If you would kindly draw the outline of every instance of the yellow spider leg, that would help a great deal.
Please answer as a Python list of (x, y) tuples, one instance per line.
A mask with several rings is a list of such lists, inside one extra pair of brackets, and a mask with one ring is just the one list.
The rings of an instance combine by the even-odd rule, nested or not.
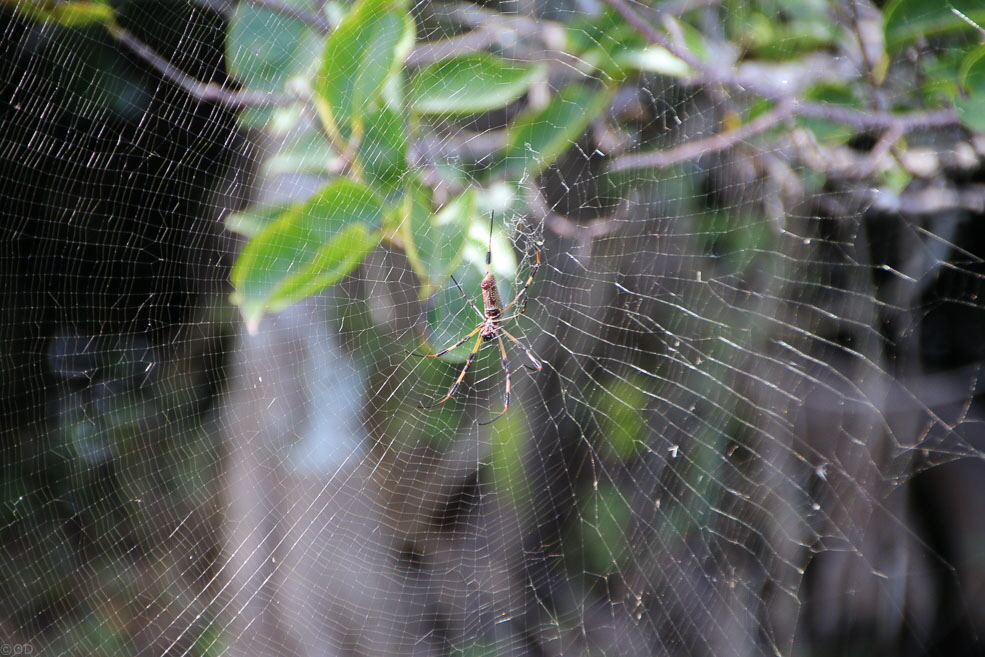
[(461, 345), (474, 335), (481, 330), (482, 326), (481, 323), (477, 328), (456, 343), (434, 354), (421, 354), (414, 352), (409, 352), (413, 355), (420, 357), (439, 357), (445, 354)]
[[(445, 397), (438, 401), (425, 405), (419, 403), (419, 408), (431, 408), (445, 402), (452, 397), (457, 390), (474, 360), (481, 345), (482, 341), (482, 335), (480, 334), (476, 341), (475, 345), (469, 355), (457, 379), (451, 387)], [(468, 339), (471, 335), (462, 340), (459, 344)], [(478, 332), (481, 326), (472, 333)]]
[(467, 295), (464, 290), (452, 274), (451, 279), (455, 284), (457, 286), (463, 297), (466, 301), (472, 308), (481, 318), (485, 319), (485, 315), (480, 311), (474, 303)]
[(533, 355), (532, 351), (519, 340), (504, 329), (500, 328), (501, 332), (520, 348), (522, 349), (534, 365), (537, 371), (542, 371), (542, 364), (540, 360)]
[[(540, 252), (538, 249), (535, 253), (535, 262), (531, 267), (528, 278), (524, 286), (516, 295), (511, 302), (504, 307), (501, 311), (505, 314), (506, 310), (515, 305), (520, 299), (524, 297), (527, 290), (534, 280), (535, 276), (541, 265)], [(525, 308), (517, 314), (523, 314)]]
[(506, 349), (501, 337), (497, 336), (497, 340), (501, 351), (502, 361), (502, 366), (505, 372), (505, 384), (504, 407), (500, 413), (490, 420), (486, 422), (479, 422), (480, 425), (486, 425), (490, 424), (505, 414), (509, 407), (511, 392), (511, 380), (509, 364)]

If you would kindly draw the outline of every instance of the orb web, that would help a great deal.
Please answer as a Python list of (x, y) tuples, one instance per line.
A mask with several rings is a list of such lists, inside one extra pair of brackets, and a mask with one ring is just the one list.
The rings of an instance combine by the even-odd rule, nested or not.
[[(19, 2), (2, 4), (0, 186), (4, 211), (2, 522), (0, 653), (57, 655), (818, 655), (853, 649), (889, 654), (980, 650), (980, 524), (981, 250), (981, 144), (971, 119), (912, 100), (907, 81), (956, 63), (975, 43), (971, 8), (937, 35), (926, 13), (907, 4), (759, 2), (419, 4), (406, 8), (417, 32), (394, 84), (415, 85), (433, 63), (484, 51), (510, 61), (530, 79), (501, 74), (503, 101), (443, 96), (447, 114), (421, 108), (398, 127), (412, 137), (395, 161), (384, 133), (336, 149), (308, 95), (326, 37), (344, 26), (351, 4), (292, 2)], [(263, 227), (252, 207), (294, 208), (359, 170), (386, 207), (375, 243), (335, 283), (250, 319), (233, 268)], [(503, 327), (526, 347), (474, 337), (440, 358), (426, 358), (477, 329), (487, 248), (505, 305), (536, 275)], [(292, 74), (274, 85), (257, 64), (278, 59)], [(447, 402), (421, 409), (447, 395), (476, 343), (476, 358)], [(864, 96), (866, 112), (838, 95)], [(969, 72), (962, 98), (975, 98)]]

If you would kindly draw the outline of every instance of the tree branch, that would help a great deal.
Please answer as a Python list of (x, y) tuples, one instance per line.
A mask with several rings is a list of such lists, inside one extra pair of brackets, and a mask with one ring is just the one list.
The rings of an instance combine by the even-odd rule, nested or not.
[(650, 168), (665, 168), (683, 162), (694, 160), (705, 154), (722, 151), (765, 131), (788, 118), (794, 113), (796, 103), (788, 99), (782, 103), (738, 128), (703, 139), (687, 142), (675, 148), (659, 151), (635, 153), (619, 157), (613, 160), (609, 167), (609, 172), (615, 172), (633, 169)]
[(208, 102), (216, 102), (234, 109), (249, 107), (265, 107), (282, 106), (296, 102), (296, 98), (283, 94), (268, 93), (249, 90), (232, 90), (215, 83), (204, 83), (185, 73), (162, 57), (128, 30), (118, 25), (108, 24), (107, 29), (113, 38), (128, 48), (165, 78), (179, 87), (198, 100)]

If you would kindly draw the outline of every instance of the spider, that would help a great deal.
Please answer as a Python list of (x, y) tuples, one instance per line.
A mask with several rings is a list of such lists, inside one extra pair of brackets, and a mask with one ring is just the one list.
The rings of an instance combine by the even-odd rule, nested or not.
[[(490, 272), (491, 260), (491, 247), (493, 224), (493, 216), (491, 214), (489, 240), (486, 256), (486, 272), (480, 284), (484, 311), (480, 311), (455, 278), (451, 277), (466, 301), (482, 320), (475, 329), (454, 344), (434, 354), (413, 354), (421, 357), (432, 358), (439, 357), (460, 346), (478, 333), (475, 344), (457, 378), (443, 398), (429, 404), (419, 404), (419, 408), (431, 408), (447, 401), (453, 396), (461, 384), (483, 343), (496, 340), (499, 346), (505, 378), (504, 408), (493, 419), (479, 424), (488, 425), (503, 415), (509, 409), (511, 390), (511, 373), (506, 348), (501, 336), (505, 336), (522, 350), (533, 364), (534, 368), (526, 367), (532, 371), (541, 371), (543, 366), (541, 362), (530, 349), (503, 327), (501, 323), (521, 317), (526, 311), (526, 291), (532, 283), (541, 263), (539, 249), (535, 253), (535, 261), (530, 269), (529, 276), (525, 284), (508, 304), (503, 306), (494, 275)], [(512, 314), (504, 316), (505, 312), (514, 307), (522, 298), (523, 304)]]

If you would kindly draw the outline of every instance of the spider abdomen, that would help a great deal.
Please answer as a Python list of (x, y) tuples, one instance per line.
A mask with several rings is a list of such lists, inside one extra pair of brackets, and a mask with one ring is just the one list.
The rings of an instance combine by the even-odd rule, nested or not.
[(494, 319), (502, 313), (502, 302), (494, 276), (490, 273), (485, 275), (480, 285), (482, 292), (484, 311), (485, 317)]

